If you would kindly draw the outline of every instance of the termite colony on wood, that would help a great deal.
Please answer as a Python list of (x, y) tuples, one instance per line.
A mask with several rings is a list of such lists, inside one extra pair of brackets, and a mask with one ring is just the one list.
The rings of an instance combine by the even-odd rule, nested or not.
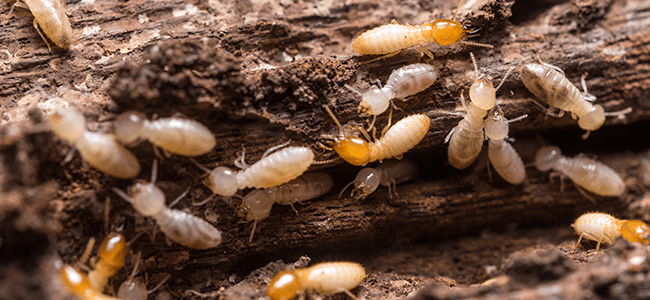
[[(324, 172), (306, 172), (315, 162), (315, 154), (309, 146), (289, 146), (289, 142), (271, 148), (255, 163), (249, 166), (245, 161), (245, 148), (233, 165), (243, 170), (237, 172), (225, 166), (208, 169), (191, 158), (210, 153), (218, 143), (209, 128), (195, 120), (179, 116), (149, 120), (142, 112), (128, 111), (116, 117), (109, 133), (89, 131), (84, 116), (76, 109), (60, 109), (49, 118), (52, 132), (60, 139), (72, 145), (89, 165), (113, 177), (131, 180), (140, 174), (139, 161), (127, 148), (144, 139), (166, 153), (190, 157), (188, 161), (207, 173), (204, 183), (214, 194), (196, 205), (204, 204), (216, 196), (236, 196), (242, 198), (236, 216), (253, 222), (248, 243), (252, 242), (258, 223), (270, 215), (273, 204), (289, 205), (298, 214), (293, 204), (315, 199), (328, 193), (334, 185), (333, 179)], [(351, 86), (345, 85), (363, 98), (358, 106), (359, 117), (374, 116), (368, 129), (359, 123), (343, 126), (328, 105), (324, 107), (336, 126), (338, 135), (321, 135), (321, 146), (337, 153), (339, 157), (355, 167), (379, 161), (378, 167), (361, 169), (355, 179), (341, 190), (339, 199), (352, 184), (351, 197), (362, 201), (381, 185), (388, 187), (388, 198), (397, 195), (396, 185), (415, 177), (419, 168), (411, 161), (400, 160), (405, 153), (419, 144), (429, 132), (431, 120), (424, 114), (412, 114), (392, 124), (393, 99), (405, 99), (431, 87), (439, 76), (438, 69), (429, 64), (418, 63), (399, 68), (391, 74), (384, 87), (374, 85), (363, 94)], [(522, 184), (526, 178), (524, 163), (508, 140), (509, 123), (523, 119), (524, 115), (508, 120), (496, 102), (496, 93), (508, 77), (513, 68), (503, 75), (500, 83), (495, 89), (490, 76), (480, 71), (474, 54), (470, 52), (475, 78), (469, 89), (469, 103), (465, 101), (464, 90), (459, 97), (465, 111), (463, 117), (447, 136), (449, 163), (457, 169), (464, 169), (471, 165), (481, 152), (485, 139), (489, 140), (488, 157), (493, 167), (504, 180), (512, 184)], [(114, 186), (113, 191), (131, 204), (139, 214), (153, 218), (168, 239), (190, 248), (205, 249), (217, 247), (222, 243), (222, 233), (211, 223), (187, 212), (170, 208), (187, 194), (189, 188), (168, 206), (164, 192), (156, 184), (158, 161), (154, 160), (150, 182), (138, 179), (127, 194)], [(475, 33), (468, 24), (455, 21), (461, 0), (452, 19), (441, 19), (415, 26), (399, 24), (395, 21), (362, 33), (352, 44), (353, 51), (366, 55), (385, 55), (374, 60), (396, 55), (403, 49), (416, 45), (421, 57), (425, 54), (433, 59), (433, 54), (420, 44), (431, 41), (443, 46), (459, 42), (466, 45), (492, 48), (488, 45), (463, 40)], [(607, 115), (622, 116), (628, 111), (605, 113), (601, 106), (591, 104), (595, 97), (589, 95), (583, 78), (583, 94), (568, 80), (561, 69), (541, 61), (520, 67), (520, 77), (530, 92), (551, 106), (560, 109), (559, 117), (568, 110), (587, 133), (601, 128)], [(345, 293), (356, 299), (350, 291), (362, 282), (366, 275), (364, 268), (357, 263), (345, 262), (328, 262), (307, 268), (280, 272), (269, 284), (267, 295), (272, 299), (289, 299), (310, 290), (323, 294)], [(553, 170), (550, 176), (569, 177), (582, 193), (581, 188), (600, 196), (621, 197), (625, 192), (625, 183), (612, 168), (582, 155), (572, 159), (562, 156), (558, 147), (545, 145), (538, 151), (534, 164), (540, 172)], [(99, 260), (88, 274), (68, 265), (60, 264), (61, 276), (66, 286), (81, 299), (117, 299), (103, 294), (108, 281), (123, 265), (128, 248), (121, 233), (109, 234), (100, 247)], [(572, 226), (580, 236), (576, 248), (582, 238), (597, 241), (596, 252), (603, 242), (611, 244), (618, 235), (629, 241), (646, 244), (650, 243), (650, 226), (639, 220), (619, 220), (605, 213), (587, 213), (577, 219)], [(70, 25), (57, 0), (23, 0), (13, 5), (31, 10), (35, 17), (34, 26), (39, 24), (48, 37), (61, 48), (68, 49), (72, 38)], [(117, 297), (137, 300), (146, 299), (146, 287), (135, 279), (139, 257), (130, 279), (121, 286)], [(376, 138), (376, 118), (391, 106), (387, 124)], [(242, 197), (236, 193), (249, 187), (254, 189)], [(42, 11), (49, 3), (54, 4), (51, 11)], [(49, 24), (53, 19), (58, 25)]]

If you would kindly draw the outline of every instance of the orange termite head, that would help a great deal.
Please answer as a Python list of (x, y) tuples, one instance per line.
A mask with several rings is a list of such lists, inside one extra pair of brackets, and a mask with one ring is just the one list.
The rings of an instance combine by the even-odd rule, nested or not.
[(286, 270), (282, 271), (275, 275), (267, 289), (266, 295), (273, 300), (289, 300), (295, 297), (298, 293), (302, 291), (302, 285), (299, 278), (296, 275), (294, 270)]
[(359, 137), (351, 137), (337, 138), (329, 136), (322, 136), (325, 140), (324, 143), (331, 149), (337, 152), (338, 155), (347, 162), (356, 166), (364, 166), (369, 162), (370, 150), (367, 141)]
[(87, 291), (92, 290), (90, 282), (86, 275), (81, 272), (75, 268), (67, 264), (63, 264), (62, 262), (57, 262), (57, 266), (60, 270), (60, 276), (64, 284), (68, 289), (71, 292), (81, 298), (83, 298)]
[(128, 247), (126, 243), (125, 237), (120, 233), (111, 233), (104, 239), (99, 248), (98, 255), (101, 261), (107, 265), (118, 268), (120, 268), (124, 265), (126, 256), (128, 251)]
[(623, 238), (631, 242), (635, 242), (640, 243), (646, 245), (650, 244), (650, 226), (644, 222), (637, 220), (630, 220), (623, 223), (621, 227), (620, 232)]

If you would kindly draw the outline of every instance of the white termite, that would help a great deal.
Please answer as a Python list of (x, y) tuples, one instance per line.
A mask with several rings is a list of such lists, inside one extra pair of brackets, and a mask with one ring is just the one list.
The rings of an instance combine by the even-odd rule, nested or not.
[(63, 0), (19, 0), (13, 4), (9, 13), (10, 15), (15, 7), (18, 7), (30, 10), (34, 17), (33, 25), (38, 33), (44, 41), (51, 53), (51, 48), (45, 37), (41, 32), (38, 27), (42, 29), (46, 36), (59, 47), (65, 50), (68, 50), (73, 40), (72, 28), (64, 9), (64, 4)]
[(87, 131), (86, 126), (86, 122), (83, 115), (75, 109), (60, 109), (50, 116), (50, 123), (51, 129), (56, 136), (65, 141), (73, 145), (79, 152), (82, 158), (93, 167), (113, 177), (127, 179), (136, 177), (140, 171), (140, 165), (137, 159), (130, 151), (125, 148), (115, 139), (114, 135)]
[(616, 237), (621, 236), (627, 241), (639, 243), (646, 245), (650, 244), (650, 226), (641, 220), (632, 220), (618, 219), (608, 213), (598, 212), (591, 212), (583, 214), (575, 220), (574, 224), (571, 225), (579, 236), (579, 238), (574, 247), (575, 249), (579, 244), (583, 237), (597, 242), (596, 253), (599, 249), (603, 241), (612, 245)]
[(319, 197), (330, 191), (333, 186), (333, 181), (329, 174), (321, 172), (308, 172), (293, 180), (275, 187), (252, 191), (245, 196), (237, 212), (237, 216), (241, 218), (246, 218), (247, 221), (254, 221), (253, 226), (249, 241), (252, 241), (257, 223), (268, 217), (274, 203), (285, 205), (290, 205), (297, 215), (297, 211), (293, 205), (295, 202), (299, 203)]
[(560, 149), (556, 146), (544, 146), (538, 150), (535, 159), (535, 165), (538, 170), (542, 172), (554, 170), (549, 176), (565, 176), (571, 179), (577, 186), (600, 196), (621, 196), (625, 190), (625, 184), (619, 175), (612, 169), (608, 166), (585, 156), (582, 153), (574, 158), (570, 158), (563, 156)]
[(147, 300), (149, 294), (153, 293), (163, 285), (172, 275), (169, 274), (164, 278), (151, 290), (147, 290), (146, 285), (142, 279), (143, 278), (135, 277), (137, 273), (140, 260), (141, 253), (138, 253), (133, 270), (131, 274), (128, 279), (123, 282), (120, 286), (117, 293), (117, 297), (124, 300)]
[(282, 271), (275, 275), (272, 280), (267, 289), (266, 294), (272, 300), (287, 300), (292, 299), (299, 294), (303, 297), (302, 293), (309, 291), (313, 291), (325, 295), (330, 295), (344, 292), (352, 298), (357, 299), (350, 291), (359, 285), (366, 277), (365, 269), (360, 264), (352, 262), (323, 262), (307, 268)]
[(206, 153), (212, 150), (216, 144), (216, 140), (211, 131), (205, 126), (197, 121), (177, 116), (152, 120), (148, 120), (144, 114), (136, 111), (128, 111), (119, 115), (113, 123), (114, 128), (114, 132), (118, 140), (126, 145), (131, 144), (142, 138), (145, 138), (158, 147), (170, 153), (185, 156), (198, 156)]
[(540, 64), (533, 63), (522, 66), (520, 70), (520, 76), (527, 89), (538, 98), (553, 107), (560, 109), (559, 115), (549, 112), (549, 114), (558, 117), (562, 117), (565, 111), (571, 112), (574, 119), (578, 118), (578, 123), (579, 127), (587, 131), (583, 136), (583, 140), (587, 138), (590, 132), (598, 129), (603, 125), (606, 116), (611, 116), (624, 117), (625, 114), (630, 112), (631, 108), (616, 112), (605, 113), (603, 107), (599, 105), (593, 105), (588, 101), (594, 101), (596, 97), (588, 93), (584, 75), (581, 81), (584, 92), (580, 92), (565, 76), (563, 70), (556, 66), (545, 63), (540, 60)]
[[(129, 192), (130, 196), (117, 188), (113, 188), (113, 191), (131, 204), (138, 213), (155, 219), (161, 230), (168, 238), (178, 243), (192, 248), (201, 249), (212, 248), (218, 246), (221, 242), (221, 232), (212, 225), (204, 220), (180, 210), (172, 209), (167, 206), (165, 196), (162, 190), (155, 185), (157, 170), (157, 160), (154, 160), (151, 183), (140, 179), (130, 187)], [(189, 190), (188, 188), (185, 192), (172, 202), (172, 206), (183, 197), (186, 195)]]
[[(402, 67), (392, 72), (385, 86), (381, 88), (373, 84), (369, 90), (362, 94), (347, 85), (345, 86), (362, 95), (362, 100), (358, 108), (361, 113), (365, 115), (371, 115), (375, 117), (385, 112), (391, 103), (392, 99), (400, 99), (405, 102), (407, 97), (425, 90), (433, 84), (438, 77), (438, 69), (431, 65), (422, 63), (417, 63)], [(374, 124), (374, 118), (372, 123)]]
[(484, 123), (483, 121), (487, 114), (488, 110), (494, 106), (496, 99), (496, 91), (502, 86), (512, 69), (508, 71), (497, 88), (493, 87), (491, 77), (479, 72), (475, 57), (471, 52), (470, 55), (475, 69), (476, 79), (470, 87), (470, 103), (466, 104), (464, 97), (461, 92), (461, 102), (466, 111), (463, 119), (450, 132), (445, 139), (445, 143), (449, 142), (448, 153), (449, 161), (452, 166), (458, 169), (462, 169), (466, 168), (473, 163), (480, 153), (484, 139)]
[(397, 195), (396, 188), (396, 184), (408, 181), (417, 175), (418, 171), (417, 164), (407, 159), (402, 160), (389, 160), (380, 164), (374, 168), (365, 168), (359, 171), (354, 181), (350, 182), (339, 194), (340, 199), (342, 194), (350, 185), (354, 184), (354, 188), (351, 193), (351, 197), (360, 200), (365, 198), (375, 191), (380, 185), (388, 187), (389, 196), (392, 200), (392, 194)]
[[(248, 188), (266, 188), (276, 186), (287, 182), (298, 177), (305, 172), (312, 163), (314, 159), (314, 155), (311, 149), (307, 147), (287, 147), (270, 154), (278, 148), (286, 146), (287, 143), (268, 149), (259, 161), (250, 166), (244, 162), (245, 151), (235, 163), (235, 165), (243, 170), (237, 172), (227, 167), (220, 166), (212, 170), (206, 168), (195, 162), (194, 163), (209, 174), (203, 183), (212, 190), (215, 195), (228, 196), (233, 196), (238, 190)], [(211, 197), (202, 202), (203, 204), (211, 198)]]
[(509, 130), (509, 123), (517, 121), (527, 117), (527, 115), (523, 115), (515, 119), (507, 120), (503, 115), (503, 113), (499, 107), (498, 109), (493, 109), (485, 121), (485, 136), (489, 139), (488, 156), (491, 163), (494, 168), (504, 180), (512, 184), (519, 184), (523, 182), (526, 176), (525, 169), (522, 159), (510, 143), (506, 140)]
[[(408, 116), (404, 118), (388, 129), (382, 137), (374, 142), (369, 142), (359, 137), (351, 136), (345, 131), (340, 123), (328, 107), (325, 107), (328, 112), (339, 128), (340, 132), (339, 136), (335, 136), (323, 135), (330, 150), (336, 151), (339, 156), (352, 165), (360, 166), (364, 166), (370, 162), (379, 161), (393, 157), (400, 158), (403, 154), (417, 145), (424, 138), (430, 127), (430, 119), (427, 115), (421, 114), (416, 114)], [(361, 128), (367, 139), (370, 140), (366, 131)]]

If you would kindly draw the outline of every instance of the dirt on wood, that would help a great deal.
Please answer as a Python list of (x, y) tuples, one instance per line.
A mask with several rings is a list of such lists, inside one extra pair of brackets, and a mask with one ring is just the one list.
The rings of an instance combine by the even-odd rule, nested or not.
[[(131, 243), (125, 266), (115, 273), (105, 293), (112, 295), (131, 274), (137, 253), (141, 253), (138, 276), (144, 277), (150, 290), (169, 275), (169, 280), (148, 296), (149, 299), (260, 299), (274, 274), (289, 267), (303, 267), (324, 261), (359, 261), (369, 276), (353, 291), (360, 299), (650, 299), (650, 248), (619, 238), (596, 253), (594, 241), (574, 248), (577, 237), (570, 224), (585, 211), (607, 211), (620, 218), (650, 221), (650, 3), (641, 0), (468, 0), (459, 9), (457, 19), (481, 28), (480, 35), (467, 40), (494, 45), (493, 50), (458, 44), (444, 47), (425, 43), (436, 59), (420, 58), (414, 47), (391, 57), (369, 62), (374, 56), (354, 55), (351, 40), (366, 30), (385, 24), (394, 19), (400, 23), (421, 24), (435, 19), (452, 18), (457, 1), (67, 1), (66, 7), (76, 40), (68, 51), (54, 48), (51, 54), (34, 27), (28, 10), (18, 8), (8, 17), (12, 2), (0, 6), (0, 299), (76, 299), (65, 289), (54, 264), (60, 261), (77, 266), (91, 237), (97, 240), (91, 256), (96, 256), (97, 244), (115, 227), (123, 227), (128, 241), (140, 233), (156, 233), (155, 221), (139, 215), (111, 189), (126, 190), (134, 181), (113, 178), (91, 167), (77, 155), (63, 164), (72, 146), (57, 138), (49, 130), (48, 116), (60, 107), (70, 106), (82, 111), (92, 131), (111, 132), (111, 122), (117, 114), (134, 109), (152, 118), (168, 117), (178, 113), (205, 124), (218, 140), (212, 151), (195, 159), (208, 168), (233, 165), (244, 149), (248, 164), (259, 160), (268, 148), (290, 141), (291, 145), (310, 146), (321, 164), (312, 166), (333, 176), (335, 187), (328, 195), (296, 206), (275, 205), (270, 216), (257, 224), (255, 239), (248, 241), (252, 225), (235, 216), (241, 202), (237, 197), (219, 197), (202, 206), (193, 206), (213, 193), (202, 182), (206, 173), (185, 157), (164, 155), (159, 167), (157, 183), (169, 202), (190, 186), (190, 194), (174, 207), (202, 218), (223, 231), (223, 244), (213, 249), (195, 250), (167, 241), (162, 233), (140, 236)], [(323, 135), (337, 135), (339, 129), (324, 109), (328, 105), (344, 125), (367, 124), (358, 114), (359, 95), (348, 87), (364, 92), (379, 80), (383, 84), (395, 68), (422, 61), (439, 68), (440, 77), (429, 89), (394, 104), (393, 122), (413, 113), (423, 113), (431, 118), (431, 128), (421, 143), (403, 157), (417, 162), (420, 170), (415, 179), (398, 186), (392, 198), (382, 186), (366, 199), (356, 200), (339, 193), (361, 168), (350, 166), (321, 145)], [(462, 119), (460, 100), (476, 77), (469, 53), (476, 55), (480, 72), (488, 73), (496, 85), (511, 68), (515, 68), (496, 95), (507, 119), (528, 114), (522, 121), (509, 124), (513, 144), (525, 163), (532, 163), (536, 150), (544, 144), (558, 145), (569, 158), (583, 153), (611, 167), (622, 177), (627, 189), (621, 197), (585, 196), (568, 180), (549, 180), (549, 173), (527, 168), (527, 178), (521, 185), (511, 185), (487, 170), (484, 152), (472, 166), (459, 172), (447, 163), (446, 135)], [(536, 98), (522, 85), (518, 68), (539, 58), (562, 68), (576, 87), (587, 72), (586, 85), (606, 112), (633, 109), (625, 118), (608, 118), (604, 126), (586, 139), (569, 112), (562, 118), (549, 117), (532, 100)], [(154, 159), (158, 159), (152, 145), (145, 141), (131, 148), (143, 168), (138, 178), (149, 180)], [(309, 299), (347, 299), (345, 294), (325, 296), (310, 292)], [(388, 113), (377, 117), (381, 129), (388, 121)]]

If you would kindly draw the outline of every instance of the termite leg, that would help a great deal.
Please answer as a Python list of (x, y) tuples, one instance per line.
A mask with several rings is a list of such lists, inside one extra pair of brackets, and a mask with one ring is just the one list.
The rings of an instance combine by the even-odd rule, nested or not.
[(190, 190), (190, 187), (187, 187), (186, 190), (173, 201), (168, 205), (169, 208), (173, 207), (176, 204), (183, 198), (187, 195)]
[(43, 40), (47, 46), (49, 50), (50, 54), (52, 51), (49, 43), (44, 36), (38, 26), (38, 22), (37, 21), (34, 17), (33, 24), (36, 30)]
[(596, 96), (593, 95), (589, 93), (587, 87), (586, 82), (585, 80), (588, 75), (588, 73), (584, 73), (581, 78), (581, 82), (583, 89), (583, 97), (584, 97), (586, 101), (592, 102), (596, 100)]
[(241, 169), (246, 169), (250, 166), (245, 162), (245, 148), (243, 144), (242, 147), (242, 152), (240, 157), (236, 159), (234, 163), (236, 167), (240, 168)]
[(389, 58), (398, 54), (402, 51), (401, 50), (397, 50), (397, 51), (383, 55), (367, 61), (362, 62), (361, 64), (366, 64), (374, 62), (378, 60)]
[(418, 50), (419, 55), (419, 59), (423, 59), (421, 58), (425, 55), (427, 56), (432, 60), (434, 60), (434, 55), (427, 49), (423, 46), (421, 45), (417, 47), (416, 48), (417, 52)]
[(291, 139), (285, 143), (272, 147), (267, 150), (266, 150), (261, 159), (265, 158), (273, 152), (277, 150), (287, 146), (290, 144), (291, 140)]

